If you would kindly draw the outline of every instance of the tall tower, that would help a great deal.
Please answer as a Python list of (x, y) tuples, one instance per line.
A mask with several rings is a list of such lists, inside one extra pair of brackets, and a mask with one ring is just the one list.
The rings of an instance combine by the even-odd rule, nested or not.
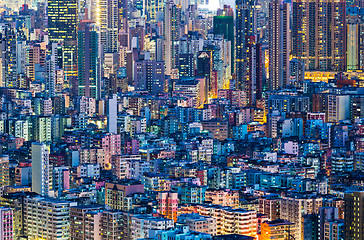
[(86, 24), (82, 30), (78, 31), (78, 69), (79, 73), (78, 82), (78, 95), (83, 96), (90, 97), (95, 99), (99, 99), (101, 94), (100, 74), (99, 51), (99, 34), (94, 30), (90, 24)]
[(173, 3), (172, 1), (166, 3), (164, 13), (164, 50), (165, 72), (166, 75), (171, 75), (172, 69), (177, 68), (177, 64), (179, 51), (180, 29), (181, 13), (181, 7)]
[(231, 60), (232, 66), (234, 63), (234, 58), (233, 60), (234, 52), (234, 21), (233, 16), (214, 16), (213, 21), (213, 33), (216, 35), (223, 35), (224, 38), (231, 42)]
[(358, 15), (354, 16), (349, 15), (347, 18), (347, 70), (355, 70), (364, 69), (364, 55), (363, 57), (364, 49), (364, 26), (363, 21), (357, 16)]
[(274, 90), (278, 89), (284, 85), (288, 83), (289, 77), (289, 68), (290, 34), (289, 24), (290, 20), (289, 18), (290, 14), (290, 4), (278, 0), (274, 0), (269, 3), (269, 83), (268, 85), (270, 90)]
[(32, 191), (37, 193), (43, 196), (47, 196), (49, 189), (49, 148), (46, 144), (42, 143), (32, 143)]
[(47, 97), (49, 97), (50, 98), (55, 96), (55, 92), (56, 76), (56, 56), (54, 55), (47, 55), (45, 63), (45, 90)]
[(159, 213), (169, 219), (172, 219), (175, 223), (177, 220), (178, 200), (178, 193), (170, 192), (159, 192), (158, 195), (157, 199), (158, 201), (158, 207)]
[(98, 17), (97, 22), (100, 28), (100, 38), (101, 44), (105, 53), (112, 53), (118, 51), (118, 30), (119, 16), (119, 12), (118, 8), (119, 4), (118, 0), (99, 0), (97, 8), (100, 10)]
[(357, 240), (362, 239), (362, 237), (364, 233), (364, 217), (362, 213), (363, 213), (364, 203), (364, 193), (363, 191), (359, 191), (357, 192), (349, 193), (345, 194), (345, 198), (344, 196), (345, 202), (345, 239)]
[(9, 185), (10, 184), (9, 177), (9, 156), (5, 155), (1, 155), (3, 156), (0, 156), (0, 186), (4, 187)]
[(65, 77), (69, 82), (73, 78), (77, 78), (77, 37), (78, 21), (77, 4), (78, 0), (48, 0), (48, 6), (47, 10), (48, 16), (48, 22), (49, 40), (52, 42), (63, 42), (63, 65), (62, 67), (64, 71)]
[(246, 66), (246, 45), (245, 47), (246, 40), (246, 36), (252, 36), (256, 35), (257, 31), (257, 23), (256, 4), (257, 0), (236, 0), (236, 11), (235, 34), (235, 71), (236, 77), (235, 88), (242, 91), (245, 87), (245, 80), (244, 82), (247, 67)]
[(2, 76), (0, 76), (2, 81), (0, 82), (0, 86), (3, 87), (14, 88), (18, 88), (17, 73), (16, 43), (16, 36), (15, 29), (10, 26), (6, 26), (2, 33), (1, 46), (1, 62), (2, 60), (1, 68)]
[(244, 78), (244, 90), (246, 94), (246, 98), (247, 100), (246, 104), (250, 106), (255, 106), (256, 100), (261, 98), (262, 94), (262, 75), (263, 71), (262, 69), (263, 65), (262, 58), (262, 53), (261, 44), (257, 42), (258, 36), (246, 36), (246, 59), (247, 65), (246, 74)]
[(292, 24), (292, 53), (293, 57), (304, 61), (306, 70), (329, 71), (346, 71), (346, 51), (347, 47), (346, 42), (347, 37), (346, 26), (346, 0), (318, 0), (314, 1), (308, 0), (293, 0), (292, 13), (293, 19)]

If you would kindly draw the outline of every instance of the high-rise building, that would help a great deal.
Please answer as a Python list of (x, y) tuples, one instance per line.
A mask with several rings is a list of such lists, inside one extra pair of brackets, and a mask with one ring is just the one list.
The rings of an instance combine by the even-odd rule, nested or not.
[(304, 63), (302, 60), (299, 60), (295, 58), (294, 58), (290, 60), (289, 71), (289, 81), (295, 83), (295, 84), (299, 83), (303, 83), (304, 79), (305, 70)]
[(113, 209), (127, 211), (131, 209), (130, 195), (136, 193), (144, 193), (144, 185), (137, 181), (127, 180), (126, 181), (118, 183), (105, 183), (105, 205), (109, 206)]
[(217, 229), (216, 224), (216, 219), (212, 217), (204, 216), (194, 213), (191, 214), (182, 214), (178, 216), (178, 223), (181, 223), (186, 225), (189, 226), (189, 229), (196, 232), (200, 232), (210, 234), (215, 237)]
[(107, 123), (107, 128), (109, 133), (116, 134), (117, 132), (117, 96), (115, 93), (112, 97), (111, 95), (110, 97), (107, 101)]
[(274, 0), (269, 3), (269, 36), (268, 40), (269, 46), (269, 77), (268, 86), (270, 90), (276, 90), (287, 84), (289, 77), (290, 34), (290, 29), (289, 25), (290, 19), (290, 3), (282, 2), (278, 0)]
[(127, 20), (128, 10), (127, 5), (128, 1), (126, 0), (118, 0), (118, 29), (120, 34), (120, 31), (125, 31), (127, 28)]
[(292, 55), (300, 60), (304, 60), (306, 70), (333, 71), (346, 71), (347, 35), (346, 28), (346, 0), (337, 0), (333, 1), (329, 0), (318, 1), (302, 0), (293, 0), (292, 13), (293, 18), (292, 25)]
[(236, 0), (236, 9), (235, 34), (235, 71), (236, 77), (235, 88), (238, 90), (244, 90), (245, 86), (245, 82), (244, 81), (246, 73), (246, 36), (252, 36), (256, 35), (257, 31), (257, 15), (256, 8), (257, 0)]
[(356, 191), (352, 193), (347, 193), (344, 198), (345, 200), (345, 239), (358, 240), (362, 239), (364, 232), (364, 217), (363, 213), (364, 203), (364, 192), (362, 191)]
[(29, 128), (31, 131), (32, 140), (35, 140), (39, 142), (50, 142), (52, 139), (52, 117), (50, 116), (33, 116), (31, 120), (32, 128)]
[(345, 238), (344, 229), (344, 220), (337, 220), (333, 221), (325, 222), (324, 230), (324, 234), (325, 238), (320, 238), (323, 239), (336, 240), (347, 239)]
[(178, 56), (179, 78), (180, 77), (193, 77), (194, 75), (194, 54), (181, 54), (181, 52)]
[(318, 217), (319, 221), (318, 222), (318, 231), (319, 239), (325, 239), (326, 234), (327, 232), (326, 228), (329, 227), (325, 224), (331, 222), (338, 220), (338, 208), (334, 207), (321, 207), (319, 210)]
[(5, 155), (1, 155), (0, 158), (0, 187), (8, 186), (9, 184), (9, 156)]
[(100, 224), (102, 239), (128, 239), (129, 235), (124, 232), (126, 226), (125, 225), (123, 217), (123, 213), (122, 211), (110, 210), (105, 210), (102, 212), (101, 219), (101, 224)]
[(63, 68), (66, 79), (70, 80), (77, 77), (77, 28), (78, 21), (77, 4), (78, 0), (48, 0), (47, 5), (48, 24), (49, 40), (56, 43), (61, 42), (63, 43)]
[(34, 28), (37, 29), (44, 29), (45, 25), (44, 23), (45, 23), (46, 6), (45, 2), (37, 2), (37, 9), (35, 14), (34, 25), (35, 25)]
[(180, 32), (181, 12), (181, 6), (177, 5), (172, 1), (168, 1), (165, 5), (164, 14), (164, 25), (163, 23), (164, 31), (163, 35), (164, 37), (164, 50), (165, 72), (166, 75), (171, 75), (173, 69), (177, 67), (178, 56), (179, 50)]
[(293, 228), (291, 233), (295, 240), (304, 240), (304, 225), (303, 216), (310, 214), (317, 214), (321, 206), (322, 208), (322, 198), (313, 198), (302, 196), (298, 196), (296, 197), (283, 197), (281, 201), (281, 214), (280, 218), (287, 220), (294, 224)]
[(56, 200), (39, 197), (35, 197), (33, 198), (28, 198), (24, 200), (24, 209), (25, 211), (24, 216), (25, 232), (29, 239), (56, 239), (63, 240), (70, 239), (70, 207), (78, 205), (76, 203)]
[(136, 90), (147, 91), (155, 94), (163, 92), (164, 88), (165, 77), (164, 72), (164, 62), (159, 62), (152, 60), (144, 60), (140, 61), (136, 61), (134, 64), (134, 86)]
[(364, 51), (364, 24), (361, 19), (357, 16), (358, 15), (354, 16), (349, 15), (347, 18), (347, 70), (355, 70), (364, 69), (364, 59), (363, 55)]
[(78, 95), (81, 96), (90, 97), (95, 99), (99, 99), (101, 95), (100, 71), (99, 52), (99, 37), (97, 31), (93, 30), (91, 25), (86, 24), (82, 30), (78, 31)]
[(169, 219), (171, 219), (175, 222), (177, 221), (178, 209), (178, 193), (168, 192), (159, 192), (158, 195), (158, 205), (159, 213)]
[(17, 68), (16, 47), (16, 36), (15, 29), (10, 26), (6, 26), (2, 33), (1, 46), (1, 63), (2, 61), (1, 67), (0, 86), (5, 87), (14, 88), (18, 87), (17, 75), (16, 66)]
[(234, 190), (206, 190), (205, 195), (205, 200), (206, 202), (210, 202), (213, 204), (215, 204), (223, 206), (228, 206), (234, 208), (238, 208), (239, 202), (239, 195), (238, 191)]
[(262, 226), (261, 227), (261, 233), (259, 239), (264, 240), (268, 240), (273, 239), (282, 240), (291, 239), (291, 227), (292, 229), (294, 224), (288, 221), (280, 219), (275, 219), (277, 220), (263, 222)]
[(26, 65), (27, 71), (27, 77), (28, 77), (33, 81), (35, 81), (36, 70), (39, 66), (43, 66), (45, 61), (45, 51), (44, 47), (40, 46), (42, 45), (38, 43), (32, 43), (27, 50), (27, 67)]
[(204, 82), (205, 89), (204, 94), (205, 94), (205, 98), (207, 101), (212, 85), (211, 86), (212, 73), (212, 60), (213, 56), (212, 55), (212, 51), (202, 51), (198, 53), (197, 60), (197, 67), (196, 76), (202, 78)]
[(14, 238), (13, 214), (13, 210), (10, 208), (2, 208), (4, 207), (0, 208), (0, 239), (5, 240), (13, 240)]
[[(232, 66), (234, 66), (234, 20), (233, 16), (214, 16), (213, 21), (213, 33), (216, 35), (223, 35), (224, 38), (231, 42), (231, 61)], [(231, 71), (234, 72), (234, 67)]]
[(243, 81), (244, 83), (244, 90), (246, 94), (247, 100), (246, 104), (252, 106), (255, 104), (256, 100), (262, 98), (262, 90), (263, 64), (261, 44), (257, 42), (257, 36), (246, 36), (246, 41), (245, 45), (246, 51), (246, 65), (247, 69), (245, 71), (245, 76)]
[(49, 148), (46, 144), (42, 143), (32, 143), (32, 191), (37, 193), (43, 196), (47, 196), (49, 189)]
[(150, 21), (154, 22), (158, 20), (158, 16), (159, 17), (163, 16), (163, 13), (165, 2), (164, 0), (147, 0), (146, 3), (146, 9), (147, 19)]
[(261, 197), (259, 200), (259, 213), (261, 214), (265, 214), (267, 215), (269, 220), (272, 221), (273, 221), (280, 218), (280, 201), (282, 201), (278, 198), (273, 198), (265, 197), (267, 198)]
[(254, 210), (237, 209), (233, 209), (230, 207), (224, 207), (217, 205), (194, 205), (186, 208), (191, 208), (186, 212), (189, 213), (194, 212), (199, 214), (199, 215), (211, 217), (216, 219), (216, 235), (241, 235), (257, 238), (257, 233), (258, 223), (257, 212)]
[(119, 10), (118, 12), (119, 0), (101, 0), (97, 2), (97, 7), (98, 11), (96, 22), (99, 27), (100, 35), (100, 41), (103, 48), (103, 52), (108, 53), (118, 52), (118, 46), (119, 40), (118, 42), (119, 16)]
[(45, 63), (45, 86), (46, 96), (50, 98), (55, 96), (56, 75), (56, 56), (52, 55), (47, 55)]
[(84, 240), (101, 239), (101, 232), (99, 227), (101, 219), (101, 214), (103, 207), (100, 205), (89, 205), (85, 206), (74, 206), (70, 208), (70, 240)]
[(150, 235), (150, 230), (167, 230), (173, 228), (174, 224), (173, 220), (160, 217), (154, 217), (142, 214), (140, 215), (135, 215), (131, 217), (131, 239), (139, 239), (148, 238)]

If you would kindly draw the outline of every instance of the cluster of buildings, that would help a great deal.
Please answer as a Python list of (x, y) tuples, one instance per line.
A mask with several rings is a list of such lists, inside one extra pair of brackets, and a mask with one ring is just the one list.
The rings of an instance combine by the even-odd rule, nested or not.
[(0, 1), (0, 240), (22, 239), (173, 240), (270, 240), (362, 240), (364, 231), (364, 5), (362, 0), (219, 0), (48, 0)]

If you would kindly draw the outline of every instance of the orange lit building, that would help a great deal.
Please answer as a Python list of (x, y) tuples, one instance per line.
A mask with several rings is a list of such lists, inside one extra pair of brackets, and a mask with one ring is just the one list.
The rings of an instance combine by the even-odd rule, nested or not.
[(267, 221), (262, 224), (260, 238), (259, 236), (259, 240), (268, 240), (272, 239), (277, 240), (285, 240), (290, 239), (291, 233), (291, 228), (294, 224), (285, 220), (279, 219), (272, 221)]
[(178, 193), (168, 192), (159, 192), (158, 195), (158, 205), (159, 213), (169, 219), (171, 219), (175, 222), (177, 221), (178, 209)]
[(223, 189), (219, 190), (207, 190), (205, 193), (205, 200), (206, 202), (210, 202), (213, 204), (221, 205), (222, 206), (229, 206), (233, 208), (238, 208), (239, 204), (239, 192), (235, 190), (226, 189)]

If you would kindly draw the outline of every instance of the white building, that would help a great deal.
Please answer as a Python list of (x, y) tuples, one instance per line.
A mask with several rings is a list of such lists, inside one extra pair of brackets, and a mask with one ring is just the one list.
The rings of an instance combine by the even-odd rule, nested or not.
[(13, 224), (13, 210), (10, 208), (0, 208), (0, 239), (3, 240), (13, 240), (14, 235)]
[(169, 219), (162, 218), (143, 215), (136, 215), (131, 218), (131, 240), (135, 240), (143, 238), (148, 238), (149, 236), (149, 230), (153, 229), (154, 230), (165, 230), (173, 228), (174, 224), (173, 220)]
[(28, 198), (24, 200), (24, 207), (25, 211), (24, 216), (24, 220), (25, 232), (29, 239), (49, 239), (66, 240), (70, 239), (70, 206), (77, 206), (77, 203), (62, 201), (53, 200), (40, 197), (36, 197), (32, 198)]
[(77, 167), (77, 177), (85, 178), (84, 177), (94, 178), (96, 179), (100, 177), (100, 165), (98, 164), (84, 164)]
[(50, 147), (45, 144), (41, 143), (32, 143), (32, 191), (37, 193), (43, 196), (47, 196), (49, 189), (49, 148)]

